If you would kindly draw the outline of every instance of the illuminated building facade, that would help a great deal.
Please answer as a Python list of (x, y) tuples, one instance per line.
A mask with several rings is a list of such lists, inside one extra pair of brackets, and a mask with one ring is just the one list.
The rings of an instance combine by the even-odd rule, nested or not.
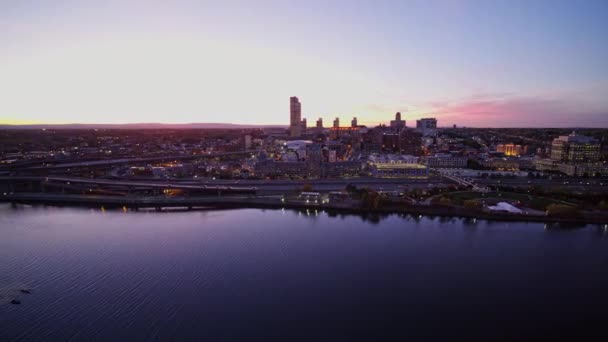
[(528, 147), (526, 146), (511, 144), (500, 144), (496, 146), (496, 151), (505, 154), (505, 156), (518, 156), (522, 155), (527, 154)]
[(414, 156), (390, 154), (381, 154), (379, 155), (371, 155), (368, 159), (368, 168), (372, 176), (372, 177), (383, 178), (428, 178), (429, 173), (428, 169), (425, 165), (419, 164), (419, 158)]
[(361, 134), (362, 130), (362, 128), (358, 127), (337, 127), (335, 126), (330, 129), (330, 138), (335, 140), (345, 135), (348, 135), (355, 138), (359, 138)]
[(368, 167), (372, 176), (378, 178), (401, 178), (424, 179), (428, 178), (428, 168), (424, 165), (419, 164), (419, 159), (413, 156), (393, 155), (371, 155), (368, 160)]
[(381, 178), (401, 178), (420, 179), (424, 179), (428, 178), (428, 169), (426, 166), (418, 164), (389, 164), (377, 165), (375, 164), (370, 166), (371, 172), (372, 177)]
[(591, 137), (578, 135), (573, 131), (569, 136), (561, 136), (553, 140), (551, 148), (551, 153), (550, 158), (553, 160), (568, 163), (578, 164), (579, 163), (594, 163), (600, 160), (601, 147), (599, 141)]

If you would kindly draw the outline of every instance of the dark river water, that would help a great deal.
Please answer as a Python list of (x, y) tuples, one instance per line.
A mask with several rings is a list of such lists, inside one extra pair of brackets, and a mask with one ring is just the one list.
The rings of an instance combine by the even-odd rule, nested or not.
[[(392, 215), (380, 218), (334, 215), (324, 213), (251, 209), (216, 211), (166, 212), (129, 212), (66, 208), (25, 207), (0, 204), (0, 341), (22, 340), (65, 341), (123, 341), (168, 340), (185, 341), (258, 340), (305, 341), (357, 339), (377, 340), (453, 340), (461, 337), (486, 339), (527, 340), (535, 337), (574, 338), (579, 339), (605, 333), (608, 326), (608, 228), (596, 225), (565, 229), (537, 223), (511, 223)], [(22, 293), (20, 289), (30, 289), (32, 294)], [(9, 303), (14, 299), (22, 301), (19, 305)]]

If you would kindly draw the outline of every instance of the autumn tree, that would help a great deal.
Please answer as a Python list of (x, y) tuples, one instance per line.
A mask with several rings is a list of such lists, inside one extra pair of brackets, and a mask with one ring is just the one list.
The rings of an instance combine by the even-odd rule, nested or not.
[(471, 199), (469, 200), (465, 200), (463, 203), (464, 208), (474, 210), (478, 210), (482, 208), (482, 204), (479, 200)]
[(568, 205), (558, 204), (550, 204), (547, 208), (547, 214), (548, 216), (557, 217), (574, 217), (578, 216), (578, 211), (576, 207)]

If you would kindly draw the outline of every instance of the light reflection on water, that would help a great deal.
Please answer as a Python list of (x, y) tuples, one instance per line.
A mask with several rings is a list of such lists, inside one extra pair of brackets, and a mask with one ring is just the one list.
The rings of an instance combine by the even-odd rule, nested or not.
[[(459, 332), (493, 338), (495, 322), (508, 322), (513, 331), (523, 333), (548, 329), (574, 319), (563, 312), (586, 313), (585, 322), (591, 325), (607, 305), (608, 240), (605, 226), (587, 226), (564, 230), (538, 223), (494, 222), (470, 219), (400, 215), (348, 215), (332, 212), (245, 209), (241, 210), (164, 212), (35, 207), (0, 205), (0, 340), (66, 340), (72, 338), (84, 340), (177, 340), (275, 338), (334, 339), (348, 337), (401, 335), (419, 337), (430, 333), (449, 336)], [(20, 305), (8, 304), (13, 297), (22, 300)], [(20, 293), (21, 288), (31, 288), (32, 294)], [(444, 329), (434, 329), (439, 318)]]

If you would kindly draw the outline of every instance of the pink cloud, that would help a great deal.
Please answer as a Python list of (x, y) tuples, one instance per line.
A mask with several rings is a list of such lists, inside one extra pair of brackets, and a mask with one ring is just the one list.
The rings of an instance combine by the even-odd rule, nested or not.
[(438, 117), (442, 126), (456, 124), (460, 126), (484, 127), (608, 127), (608, 107), (594, 106), (575, 100), (568, 101), (554, 98), (528, 97), (519, 97), (506, 94), (496, 95), (480, 94), (466, 100), (454, 103), (430, 103), (434, 114)]

